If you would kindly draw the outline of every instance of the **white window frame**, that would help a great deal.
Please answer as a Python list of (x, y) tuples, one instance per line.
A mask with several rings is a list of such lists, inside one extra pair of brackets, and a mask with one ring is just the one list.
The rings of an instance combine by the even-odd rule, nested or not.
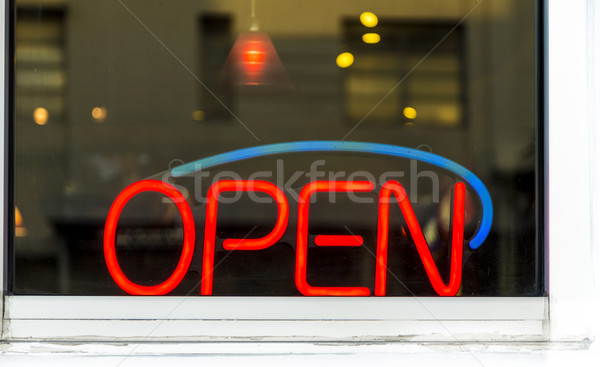
[[(546, 233), (548, 250), (549, 297), (517, 298), (340, 298), (180, 297), (83, 297), (5, 296), (5, 250), (0, 252), (0, 290), (3, 296), (0, 305), (1, 328), (0, 340), (16, 341), (31, 340), (56, 341), (229, 341), (233, 340), (258, 341), (346, 342), (351, 341), (491, 342), (519, 346), (523, 341), (551, 345), (562, 343), (584, 345), (593, 337), (594, 309), (599, 309), (595, 291), (593, 265), (599, 257), (592, 245), (593, 224), (600, 228), (598, 217), (598, 131), (593, 125), (599, 109), (590, 102), (598, 99), (598, 72), (590, 67), (598, 60), (598, 45), (594, 50), (594, 26), (594, 15), (600, 21), (592, 0), (580, 1), (548, 0), (545, 5), (548, 10), (548, 65), (547, 178), (547, 204)], [(5, 117), (5, 98), (1, 98), (0, 113)], [(0, 188), (4, 193), (6, 178), (2, 177)], [(3, 23), (5, 8), (0, 8), (0, 18)], [(5, 130), (1, 130), (2, 144), (6, 141)], [(1, 228), (4, 243), (7, 229)], [(5, 163), (4, 145), (0, 153)], [(0, 31), (4, 42), (5, 26)]]

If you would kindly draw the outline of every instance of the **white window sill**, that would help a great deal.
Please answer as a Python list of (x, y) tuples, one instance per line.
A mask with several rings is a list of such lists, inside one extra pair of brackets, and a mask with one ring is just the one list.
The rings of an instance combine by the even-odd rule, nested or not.
[(429, 297), (407, 298), (320, 298), (288, 297), (279, 298), (257, 297), (81, 297), (7, 296), (7, 308), (12, 312), (5, 318), (4, 338), (13, 341), (23, 340), (98, 341), (184, 341), (188, 342), (237, 340), (242, 341), (308, 341), (349, 342), (405, 341), (417, 342), (520, 341), (543, 341), (548, 339), (548, 301), (544, 297), (521, 298), (449, 298)]

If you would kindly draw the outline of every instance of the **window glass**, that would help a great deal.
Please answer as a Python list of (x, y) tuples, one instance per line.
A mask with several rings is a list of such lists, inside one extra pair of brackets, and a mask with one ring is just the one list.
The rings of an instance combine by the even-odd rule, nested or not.
[(10, 94), (13, 105), (14, 149), (12, 153), (15, 221), (10, 250), (10, 290), (13, 294), (100, 295), (153, 294), (209, 296), (541, 296), (545, 293), (540, 161), (536, 12), (535, 0), (344, 1), (187, 0), (169, 1), (16, 0), (14, 89)]

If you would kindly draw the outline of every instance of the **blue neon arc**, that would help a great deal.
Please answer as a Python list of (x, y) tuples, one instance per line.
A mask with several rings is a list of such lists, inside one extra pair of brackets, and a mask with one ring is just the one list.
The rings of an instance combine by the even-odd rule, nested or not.
[(493, 214), (492, 201), (488, 191), (482, 181), (474, 174), (462, 166), (448, 159), (429, 152), (398, 146), (386, 144), (363, 142), (327, 141), (299, 141), (293, 142), (272, 144), (246, 148), (201, 159), (173, 168), (170, 173), (175, 177), (183, 176), (204, 169), (215, 166), (237, 161), (265, 156), (278, 154), (300, 152), (324, 152), (328, 151), (345, 152), (355, 152), (377, 154), (412, 159), (434, 165), (452, 172), (461, 177), (470, 185), (477, 194), (482, 204), (482, 220), (476, 233), (468, 245), (473, 249), (478, 248), (486, 239), (491, 229)]

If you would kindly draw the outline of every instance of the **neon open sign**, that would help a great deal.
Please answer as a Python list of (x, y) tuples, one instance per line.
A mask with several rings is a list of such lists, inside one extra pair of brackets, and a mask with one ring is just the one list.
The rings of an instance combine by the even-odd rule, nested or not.
[[(111, 276), (120, 288), (133, 295), (163, 295), (169, 293), (182, 281), (190, 266), (195, 248), (196, 230), (192, 211), (184, 195), (171, 184), (156, 180), (141, 180), (125, 188), (114, 201), (107, 218), (104, 234), (104, 255)], [(145, 286), (134, 283), (124, 274), (118, 263), (115, 246), (115, 240), (118, 222), (121, 212), (129, 200), (138, 194), (147, 191), (162, 193), (177, 205), (183, 224), (183, 249), (176, 268), (167, 280), (157, 285)], [(453, 190), (450, 278), (447, 284), (443, 281), (404, 188), (398, 181), (390, 180), (382, 185), (378, 194), (377, 245), (374, 292), (374, 296), (385, 296), (386, 285), (390, 204), (399, 206), (432, 287), (440, 296), (455, 296), (461, 285), (466, 184), (461, 181), (455, 183)], [(419, 160), (451, 171), (471, 186), (480, 199), (482, 207), (482, 218), (475, 234), (468, 242), (472, 249), (479, 248), (491, 229), (492, 213), (491, 197), (483, 184), (472, 172), (454, 162), (431, 153), (396, 146), (371, 143), (313, 141), (276, 144), (244, 149), (208, 158), (177, 167), (170, 172), (174, 176), (182, 176), (194, 172), (197, 167), (205, 168), (225, 163), (274, 154), (304, 151), (344, 151), (380, 154)], [(219, 197), (224, 192), (261, 192), (271, 197), (277, 205), (277, 217), (269, 234), (259, 238), (224, 239), (223, 246), (226, 250), (239, 250), (244, 251), (265, 249), (277, 243), (287, 229), (290, 210), (288, 200), (280, 188), (270, 182), (258, 180), (224, 180), (215, 182), (208, 190), (204, 231), (201, 295), (212, 295), (213, 277)], [(307, 281), (307, 268), (308, 228), (311, 196), (324, 192), (372, 192), (376, 186), (371, 181), (315, 181), (307, 183), (301, 190), (298, 202), (298, 216), (296, 230), (295, 283), (298, 290), (305, 296), (370, 296), (370, 289), (365, 287), (343, 287), (311, 286)], [(316, 246), (360, 246), (364, 243), (362, 236), (318, 234), (315, 239)]]

